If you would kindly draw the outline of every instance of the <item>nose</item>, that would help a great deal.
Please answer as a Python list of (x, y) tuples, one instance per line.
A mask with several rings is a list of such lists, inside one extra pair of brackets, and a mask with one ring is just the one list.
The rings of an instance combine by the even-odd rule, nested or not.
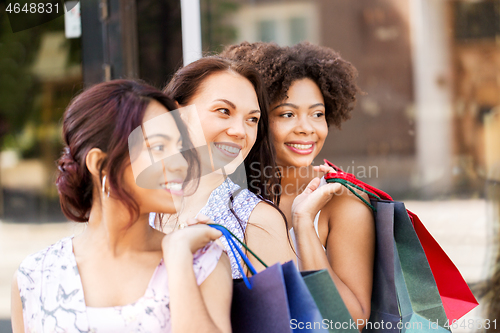
[(311, 123), (309, 118), (307, 117), (308, 116), (298, 117), (297, 122), (294, 131), (298, 134), (310, 134), (314, 133), (314, 127)]
[(240, 119), (236, 118), (231, 123), (226, 132), (229, 136), (235, 137), (239, 139), (241, 139), (245, 138), (246, 133), (244, 119)]
[(165, 161), (165, 166), (167, 170), (171, 173), (177, 174), (180, 176), (181, 174), (184, 178), (188, 168), (188, 164), (181, 152), (180, 152), (168, 157)]

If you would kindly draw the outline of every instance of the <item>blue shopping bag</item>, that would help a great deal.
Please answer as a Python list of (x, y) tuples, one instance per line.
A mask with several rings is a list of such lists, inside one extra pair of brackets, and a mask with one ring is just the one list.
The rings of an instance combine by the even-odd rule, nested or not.
[[(231, 251), (239, 253), (243, 261), (253, 276), (247, 277), (241, 264), (237, 262), (243, 278), (234, 280), (233, 297), (231, 312), (231, 318), (233, 333), (273, 333), (310, 332), (325, 333), (329, 330), (322, 324), (323, 318), (301, 274), (292, 261), (282, 264), (278, 263), (269, 267), (265, 264), (233, 234), (221, 225), (211, 224), (209, 225), (221, 231), (228, 241)], [(243, 246), (266, 267), (264, 271), (257, 273), (248, 258), (238, 244)]]

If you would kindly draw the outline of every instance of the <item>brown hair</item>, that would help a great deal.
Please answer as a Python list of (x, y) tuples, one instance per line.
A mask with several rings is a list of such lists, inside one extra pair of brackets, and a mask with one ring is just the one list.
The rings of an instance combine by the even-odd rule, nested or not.
[[(107, 180), (113, 195), (126, 204), (133, 219), (139, 212), (139, 206), (130, 193), (124, 190), (121, 184), (124, 170), (130, 162), (128, 138), (132, 131), (142, 124), (143, 118), (150, 101), (154, 100), (161, 104), (168, 110), (175, 110), (176, 106), (174, 101), (162, 92), (144, 83), (130, 80), (114, 80), (93, 86), (74, 98), (64, 113), (63, 122), (63, 139), (65, 146), (63, 153), (58, 162), (59, 171), (56, 182), (59, 194), (62, 212), (70, 219), (79, 222), (87, 222), (93, 202), (93, 191), (94, 185), (91, 174), (86, 165), (86, 155), (93, 148), (98, 148), (107, 154), (100, 165), (100, 180), (105, 169), (107, 176)], [(198, 158), (192, 147), (187, 130), (184, 124), (176, 114), (172, 113), (183, 138), (183, 155), (188, 163), (188, 174), (198, 174), (200, 169)]]
[(242, 42), (241, 44), (228, 46), (219, 56), (235, 61), (243, 62), (255, 68), (262, 76), (272, 104), (286, 99), (288, 90), (294, 81), (305, 78), (309, 78), (317, 84), (323, 96), (325, 104), (325, 117), (328, 125), (332, 124), (339, 128), (342, 122), (350, 118), (350, 113), (354, 108), (356, 97), (360, 90), (356, 83), (357, 71), (353, 65), (345, 60), (336, 52), (330, 48), (315, 45), (308, 42), (302, 42), (290, 47), (281, 47), (274, 43), (258, 42), (254, 43)]
[[(187, 105), (197, 92), (206, 78), (215, 73), (226, 71), (231, 71), (237, 73), (250, 81), (256, 92), (261, 113), (258, 127), (257, 140), (244, 161), (245, 175), (249, 190), (266, 200), (279, 204), (279, 196), (272, 191), (276, 184), (280, 185), (275, 159), (276, 154), (271, 138), (271, 134), (269, 130), (268, 106), (268, 98), (259, 73), (251, 67), (243, 63), (235, 62), (215, 56), (208, 56), (200, 59), (178, 70), (164, 90), (167, 94), (171, 96), (182, 106)], [(237, 178), (239, 173), (238, 169), (231, 178), (233, 181), (238, 182)], [(266, 177), (265, 167), (270, 170), (271, 177)]]

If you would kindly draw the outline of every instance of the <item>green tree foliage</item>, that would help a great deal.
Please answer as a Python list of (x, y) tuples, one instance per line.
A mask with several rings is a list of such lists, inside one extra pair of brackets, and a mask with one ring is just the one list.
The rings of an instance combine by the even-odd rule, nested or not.
[(226, 45), (233, 43), (236, 38), (237, 31), (231, 23), (231, 15), (237, 11), (240, 5), (233, 0), (201, 0), (201, 19), (202, 33), (203, 51), (211, 54), (220, 53)]

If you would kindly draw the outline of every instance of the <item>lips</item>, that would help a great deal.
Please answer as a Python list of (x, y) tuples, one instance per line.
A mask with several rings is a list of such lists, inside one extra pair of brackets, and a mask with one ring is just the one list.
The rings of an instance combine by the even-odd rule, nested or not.
[(242, 148), (238, 145), (233, 143), (227, 142), (214, 142), (215, 147), (219, 149), (220, 151), (226, 155), (231, 157), (235, 157), (238, 155)]
[(311, 141), (294, 141), (290, 142), (286, 142), (285, 144), (292, 152), (304, 155), (307, 155), (313, 152), (315, 144), (315, 142)]

